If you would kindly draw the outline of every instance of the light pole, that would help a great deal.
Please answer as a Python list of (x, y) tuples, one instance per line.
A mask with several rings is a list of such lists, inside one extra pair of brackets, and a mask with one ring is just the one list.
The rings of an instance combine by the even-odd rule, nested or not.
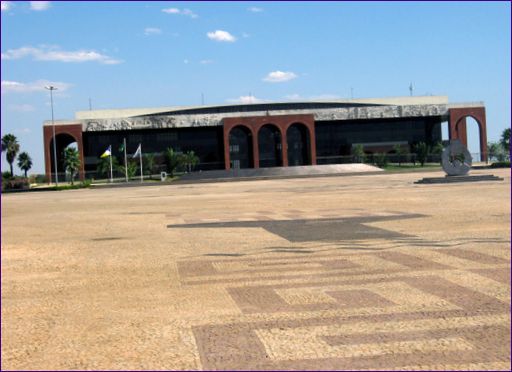
[[(58, 169), (57, 158), (56, 145), (55, 124), (54, 119), (53, 98), (53, 91), (58, 89), (56, 87), (52, 86), (45, 86), (45, 89), (47, 89), (50, 91), (51, 103), (51, 116), (52, 120), (53, 136), (53, 151), (54, 159), (55, 179), (55, 183), (57, 187), (58, 185)], [(51, 166), (50, 168), (50, 174), (51, 172)]]

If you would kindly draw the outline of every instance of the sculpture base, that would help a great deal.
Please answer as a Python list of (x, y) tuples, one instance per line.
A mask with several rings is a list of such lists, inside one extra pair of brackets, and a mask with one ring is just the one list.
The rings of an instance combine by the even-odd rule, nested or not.
[(462, 176), (452, 176), (438, 177), (424, 178), (415, 182), (415, 184), (428, 184), (451, 183), (472, 182), (485, 181), (503, 181), (503, 178), (498, 177), (493, 175), (476, 175), (472, 176), (468, 175)]

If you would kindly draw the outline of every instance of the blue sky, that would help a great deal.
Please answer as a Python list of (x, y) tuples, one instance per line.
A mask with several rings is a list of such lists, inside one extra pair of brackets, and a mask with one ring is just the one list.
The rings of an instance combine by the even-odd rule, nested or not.
[[(13, 133), (18, 137), (22, 150), (30, 153), (34, 161), (33, 172), (43, 173), (42, 121), (50, 118), (49, 94), (43, 88), (49, 81), (60, 88), (54, 98), (56, 119), (73, 119), (75, 111), (88, 110), (90, 97), (93, 109), (187, 105), (200, 105), (202, 93), (206, 104), (244, 101), (331, 98), (359, 98), (409, 95), (409, 84), (413, 82), (415, 95), (448, 95), (451, 102), (484, 101), (487, 107), (488, 140), (497, 140), (504, 129), (510, 126), (511, 7), (509, 2), (410, 3), (294, 2), (8, 2), (2, 0), (1, 25), (1, 77), (2, 81), (1, 112), (2, 134)], [(469, 125), (470, 149), (477, 152), (477, 125)], [(2, 155), (2, 170), (8, 166)]]

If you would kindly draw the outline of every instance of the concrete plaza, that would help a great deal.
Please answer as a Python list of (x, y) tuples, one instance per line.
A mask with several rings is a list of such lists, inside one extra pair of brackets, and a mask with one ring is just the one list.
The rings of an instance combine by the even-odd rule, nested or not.
[(419, 178), (441, 176), (441, 172), (385, 173), (373, 175), (75, 190), (2, 195), (2, 370), (50, 369), (223, 369), (345, 369), (510, 370), (510, 169), (471, 172), (475, 174), (494, 173), (505, 181), (436, 185), (414, 185)]

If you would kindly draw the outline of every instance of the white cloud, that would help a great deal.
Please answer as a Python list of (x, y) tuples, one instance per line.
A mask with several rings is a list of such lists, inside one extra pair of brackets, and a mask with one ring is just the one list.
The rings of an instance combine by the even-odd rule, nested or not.
[(152, 27), (146, 27), (144, 30), (144, 34), (148, 36), (151, 35), (158, 35), (162, 33), (162, 30), (158, 28)]
[(192, 18), (198, 18), (198, 15), (191, 10), (186, 8), (182, 9), (176, 8), (164, 8), (166, 9), (162, 9), (162, 12), (169, 14), (175, 14), (188, 16)]
[(8, 106), (8, 108), (9, 110), (19, 112), (31, 112), (35, 110), (35, 109), (32, 105), (26, 104), (12, 104)]
[(189, 16), (192, 18), (197, 18), (198, 16), (198, 15), (194, 13), (194, 12), (189, 9), (183, 9), (181, 13), (181, 14)]
[(212, 40), (222, 42), (232, 42), (236, 41), (236, 38), (228, 32), (227, 31), (219, 30), (215, 30), (217, 31), (207, 33), (207, 37)]
[(184, 64), (188, 64), (189, 62), (189, 60), (188, 59), (184, 59), (183, 62)]
[(177, 8), (165, 8), (167, 9), (162, 9), (162, 13), (163, 12), (170, 14), (179, 14), (180, 12), (181, 11)]
[(12, 5), (13, 5), (11, 1), (1, 1), (1, 10), (2, 12), (11, 10)]
[(243, 32), (242, 35), (242, 37), (246, 38), (250, 37), (250, 34), (246, 33), (247, 32)]
[(281, 71), (277, 70), (279, 71), (274, 71), (269, 73), (263, 80), (267, 82), (272, 82), (272, 83), (289, 81), (294, 79), (298, 77), (296, 74), (292, 72), (285, 72)]
[(47, 46), (33, 47), (29, 46), (27, 47), (23, 47), (16, 49), (8, 49), (5, 53), (1, 53), (1, 60), (11, 60), (20, 59), (29, 56), (38, 61), (56, 61), (70, 63), (91, 62), (91, 61), (103, 64), (118, 64), (123, 62), (123, 61), (115, 59), (106, 55), (90, 50), (64, 51), (54, 46)]
[(1, 93), (3, 94), (11, 92), (14, 93), (22, 93), (45, 92), (49, 92), (44, 86), (53, 86), (57, 88), (57, 91), (61, 92), (65, 91), (71, 87), (71, 84), (66, 83), (62, 82), (56, 82), (45, 80), (38, 80), (33, 82), (25, 83), (15, 81), (1, 80)]
[(258, 7), (251, 7), (247, 9), (249, 10), (248, 11), (255, 13), (263, 12), (263, 9)]
[(30, 1), (30, 9), (36, 11), (43, 11), (49, 9), (51, 5), (51, 2), (49, 1)]
[(245, 96), (241, 96), (235, 99), (228, 99), (225, 101), (232, 103), (237, 103), (246, 104), (257, 103), (270, 102), (269, 100), (261, 99), (256, 97), (252, 95), (249, 95)]
[(206, 60), (202, 60), (201, 59), (200, 64), (206, 65), (204, 64), (211, 64), (215, 62), (212, 60), (207, 59)]

